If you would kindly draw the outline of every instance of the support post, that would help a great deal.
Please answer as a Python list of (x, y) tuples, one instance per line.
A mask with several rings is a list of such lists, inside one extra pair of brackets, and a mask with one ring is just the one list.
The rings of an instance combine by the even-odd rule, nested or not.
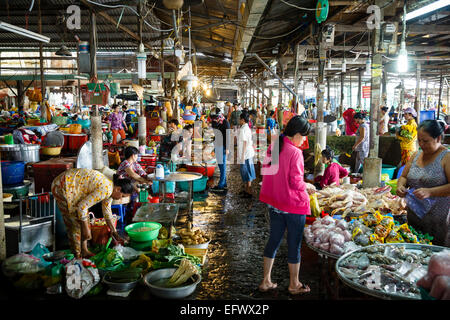
[(382, 80), (382, 100), (381, 104), (386, 107), (388, 107), (387, 104), (387, 73), (384, 69), (383, 71)]
[[(99, 115), (98, 106), (95, 106), (93, 112), (95, 113), (91, 117), (91, 125), (92, 159), (92, 168), (96, 170), (100, 170), (104, 168), (103, 155), (103, 136), (102, 131), (101, 116)], [(93, 78), (97, 78), (97, 59), (96, 61), (97, 41), (96, 16), (94, 11), (90, 10), (90, 52), (91, 70), (90, 75), (91, 79)]]
[[(3, 199), (3, 195), (0, 200), (0, 263), (4, 261), (6, 258), (6, 238), (5, 231), (4, 216)], [(1, 169), (0, 171), (0, 194), (3, 194), (2, 178), (1, 173)], [(0, 162), (0, 169), (1, 167), (1, 160)], [(1, 154), (0, 156), (0, 161), (1, 159)]]
[[(371, 45), (372, 51), (371, 80), (370, 118), (369, 147), (369, 158), (364, 159), (363, 170), (363, 188), (379, 187), (381, 180), (381, 175), (382, 159), (378, 158), (379, 148), (378, 124), (379, 122), (379, 111), (381, 99), (381, 84), (383, 68), (382, 61), (382, 55), (378, 48), (380, 33), (380, 29), (374, 29), (372, 32), (372, 41)], [(382, 8), (387, 1), (385, 0), (375, 0), (374, 4)], [(384, 9), (380, 9), (380, 18), (384, 19)]]
[[(421, 63), (418, 61), (416, 61), (416, 89), (415, 96), (416, 94), (415, 101), (415, 108), (417, 115), (417, 124), (419, 124), (421, 120), (420, 121), (421, 101), (421, 89), (420, 85), (421, 77)], [(418, 144), (417, 140), (416, 138), (416, 141)]]
[(24, 106), (24, 89), (23, 82), (22, 80), (18, 80), (16, 81), (17, 85), (17, 104), (18, 110), (19, 112), (23, 112)]
[(440, 74), (439, 91), (438, 106), (438, 110), (436, 119), (439, 120), (440, 118), (440, 114), (442, 102), (442, 98), (443, 84), (443, 80), (442, 67), (440, 70)]
[[(139, 145), (141, 146), (145, 146), (146, 144), (146, 137), (147, 133), (146, 124), (145, 109), (143, 103), (143, 96), (140, 100), (140, 115), (138, 119), (138, 137)], [(140, 0), (137, 5), (138, 16), (137, 20), (138, 28), (138, 34), (140, 43), (142, 43), (143, 22), (142, 15), (141, 16), (142, 10), (143, 2)], [(144, 86), (144, 82), (143, 79), (139, 79), (139, 84), (142, 88)]]
[(360, 110), (362, 107), (362, 69), (360, 68), (358, 68), (358, 87), (357, 106)]
[[(320, 145), (321, 150), (325, 149), (326, 145), (327, 135), (327, 127), (325, 122), (324, 124), (324, 92), (325, 90), (324, 79), (326, 55), (326, 52), (322, 37), (322, 27), (319, 30), (319, 51), (318, 74), (317, 97), (317, 120), (315, 133), (316, 133), (315, 143)], [(325, 168), (323, 163), (320, 160), (320, 155), (315, 155), (315, 161), (317, 164), (314, 169), (314, 177), (318, 176), (323, 174)]]
[(344, 78), (345, 74), (343, 73), (341, 73), (340, 82), (340, 99), (339, 114), (339, 118), (342, 118), (343, 114), (344, 102)]
[(330, 78), (331, 77), (327, 76), (327, 103), (325, 109), (329, 111), (330, 110), (331, 110), (330, 93)]
[[(45, 99), (45, 82), (44, 75), (45, 77), (44, 71), (43, 50), (43, 44), (44, 43), (40, 42), (39, 47), (40, 68), (40, 81), (41, 89), (42, 99), (41, 103), (43, 103)], [(38, 0), (38, 15), (39, 33), (42, 34), (42, 27), (41, 6), (41, 0)]]

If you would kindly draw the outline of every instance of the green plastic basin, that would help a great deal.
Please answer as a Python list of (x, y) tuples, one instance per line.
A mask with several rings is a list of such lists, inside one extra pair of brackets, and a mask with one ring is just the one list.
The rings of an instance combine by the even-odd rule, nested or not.
[[(125, 227), (125, 230), (128, 234), (131, 240), (138, 242), (144, 242), (151, 241), (157, 239), (160, 230), (162, 226), (160, 223), (154, 222), (140, 222), (134, 223), (129, 225)], [(146, 231), (137, 231), (142, 228), (150, 228)]]

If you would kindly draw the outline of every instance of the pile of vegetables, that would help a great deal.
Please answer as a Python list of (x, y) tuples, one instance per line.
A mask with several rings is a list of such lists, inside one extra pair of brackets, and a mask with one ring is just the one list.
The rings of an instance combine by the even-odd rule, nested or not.
[(115, 270), (119, 268), (123, 265), (124, 260), (120, 253), (117, 250), (108, 248), (112, 240), (110, 237), (106, 245), (107, 246), (100, 246), (100, 251), (94, 256), (89, 259), (94, 262), (97, 268), (107, 270)]
[(167, 286), (170, 287), (178, 287), (182, 285), (188, 281), (192, 276), (199, 273), (199, 270), (193, 265), (191, 261), (185, 258), (183, 259), (182, 259), (180, 264), (178, 268), (172, 276), (168, 281)]
[(368, 213), (358, 218), (353, 219), (351, 222), (352, 240), (358, 245), (365, 246), (380, 243), (413, 243), (432, 244), (433, 237), (429, 236), (428, 234), (424, 235), (414, 229), (407, 224), (397, 225), (392, 216), (386, 215), (382, 215), (377, 211), (374, 213)]
[(197, 229), (192, 229), (192, 227), (191, 223), (188, 223), (188, 225), (187, 229), (182, 229), (178, 231), (178, 233), (181, 237), (182, 239), (182, 243), (188, 245), (196, 245), (205, 243), (209, 241), (209, 237), (207, 235), (203, 230)]
[(170, 244), (167, 247), (158, 249), (158, 252), (147, 252), (146, 255), (151, 259), (152, 263), (152, 269), (169, 268), (178, 267), (183, 259), (185, 258), (191, 261), (196, 266), (201, 264), (201, 260), (197, 257), (192, 255), (186, 254), (183, 246)]

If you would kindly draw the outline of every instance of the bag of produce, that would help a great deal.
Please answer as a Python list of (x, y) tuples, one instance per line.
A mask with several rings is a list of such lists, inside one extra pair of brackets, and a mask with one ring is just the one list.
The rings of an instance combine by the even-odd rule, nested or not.
[(311, 213), (313, 217), (320, 217), (321, 213), (321, 208), (320, 208), (317, 196), (317, 194), (314, 194), (309, 196), (310, 200), (310, 203)]
[(92, 263), (92, 262), (86, 259), (78, 259), (70, 261), (65, 267), (66, 269), (66, 284), (65, 288), (68, 295), (73, 298), (78, 299), (82, 297), (88, 293), (92, 288), (98, 284), (100, 280), (100, 276), (98, 270)]
[(143, 252), (141, 251), (137, 251), (134, 249), (130, 247), (125, 247), (119, 244), (113, 248), (115, 250), (123, 257), (124, 261), (133, 260), (138, 258)]
[(110, 271), (111, 270), (115, 270), (119, 268), (123, 265), (123, 258), (119, 252), (113, 249), (108, 248), (112, 240), (110, 237), (106, 245), (107, 246), (102, 247), (99, 253), (89, 259), (96, 264), (97, 268), (104, 270)]
[(413, 193), (415, 189), (414, 188), (410, 188), (407, 192), (405, 197), (407, 206), (421, 219), (429, 212), (436, 202), (436, 199), (429, 198), (423, 199), (418, 199)]

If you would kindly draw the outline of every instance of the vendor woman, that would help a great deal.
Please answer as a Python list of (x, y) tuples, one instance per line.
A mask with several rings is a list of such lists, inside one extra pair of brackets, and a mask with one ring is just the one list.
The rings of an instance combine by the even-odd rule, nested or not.
[(401, 152), (401, 166), (406, 165), (406, 164), (414, 153), (415, 153), (417, 149), (416, 145), (417, 137), (417, 124), (415, 118), (417, 115), (416, 111), (413, 108), (409, 107), (404, 110), (404, 117), (407, 122), (406, 124), (401, 126), (400, 130), (397, 134), (397, 138), (398, 138), (400, 142)]
[(130, 180), (126, 179), (119, 179), (117, 175), (114, 175), (114, 182), (110, 180), (100, 172), (90, 169), (79, 168), (75, 169), (70, 169), (62, 173), (54, 179), (51, 189), (63, 218), (66, 227), (70, 245), (76, 258), (87, 257), (94, 255), (88, 250), (87, 241), (91, 239), (91, 235), (88, 212), (91, 207), (102, 201), (102, 210), (106, 223), (111, 231), (111, 235), (116, 239), (120, 239), (112, 220), (111, 204), (113, 200), (119, 200), (123, 197), (129, 196), (133, 191), (133, 187)]
[(408, 188), (410, 188), (414, 197), (420, 201), (428, 198), (431, 206), (427, 212), (418, 213), (409, 208), (407, 218), (410, 225), (415, 228), (434, 237), (432, 243), (436, 245), (450, 247), (450, 152), (442, 143), (444, 136), (444, 125), (436, 120), (426, 120), (420, 124), (418, 132), (418, 142), (421, 150), (412, 156), (406, 165), (401, 176), (398, 180), (397, 195), (405, 197), (408, 192)]
[(333, 162), (334, 154), (333, 150), (327, 146), (326, 149), (322, 150), (322, 155), (321, 162), (327, 166), (324, 172), (323, 176), (319, 176), (315, 178), (317, 184), (315, 186), (321, 189), (327, 186), (335, 185), (338, 186), (340, 185), (340, 180), (348, 175), (348, 171), (339, 164), (335, 162)]

